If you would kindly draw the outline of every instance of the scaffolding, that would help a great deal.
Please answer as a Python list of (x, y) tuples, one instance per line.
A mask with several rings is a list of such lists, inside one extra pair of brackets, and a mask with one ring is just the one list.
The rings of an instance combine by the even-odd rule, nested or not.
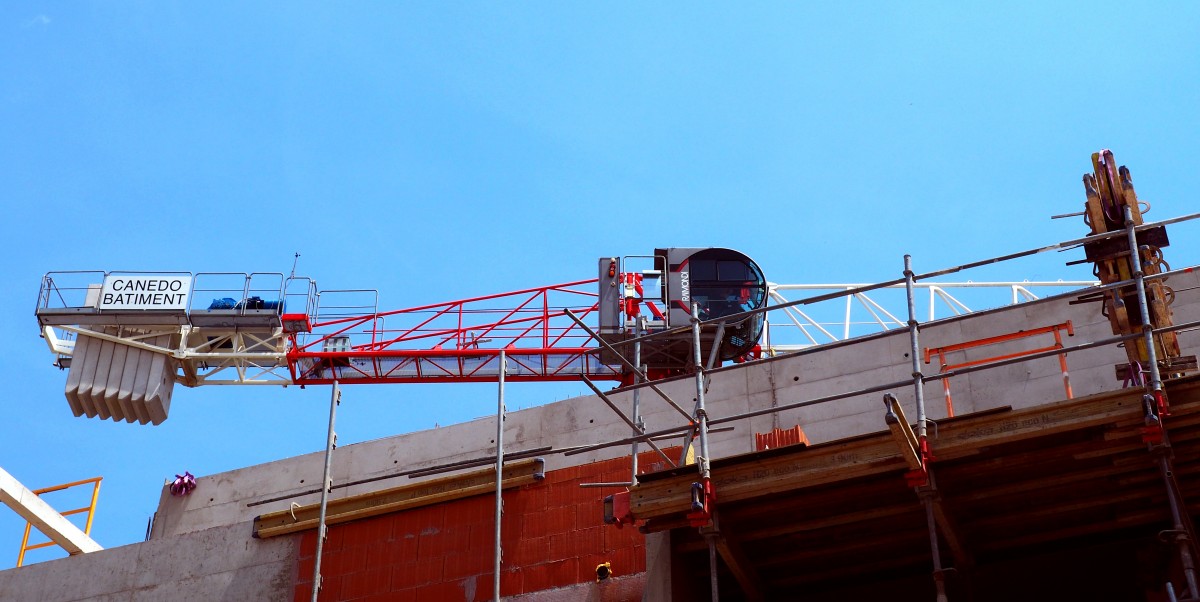
[[(942, 346), (922, 349), (915, 299), (919, 281), (1036, 253), (1073, 247), (1100, 239), (1124, 237), (1136, 244), (1138, 231), (1200, 217), (1197, 213), (1155, 224), (1129, 225), (1126, 230), (922, 274), (914, 273), (910, 256), (904, 257), (903, 279), (789, 302), (757, 311), (776, 311), (897, 285), (904, 285), (909, 303), (906, 325), (912, 372), (910, 379), (871, 384), (862, 388), (725, 416), (712, 416), (704, 398), (712, 376), (738, 366), (717, 366), (715, 346), (706, 359), (700, 355), (699, 337), (708, 328), (720, 340), (724, 321), (743, 318), (741, 314), (714, 321), (701, 321), (695, 307), (689, 327), (693, 338), (692, 374), (670, 379), (651, 381), (638, 360), (637, 346), (657, 335), (640, 335), (612, 346), (569, 309), (562, 311), (580, 330), (611, 351), (633, 375), (633, 384), (605, 393), (584, 375), (581, 379), (631, 430), (628, 438), (562, 449), (540, 448), (509, 453), (503, 448), (504, 378), (498, 380), (496, 455), (372, 478), (428, 476), (491, 464), (496, 469), (453, 477), (457, 489), (483, 492), (482, 477), (495, 479), (497, 526), (502, 512), (502, 490), (513, 485), (510, 462), (550, 454), (576, 455), (627, 444), (635, 458), (642, 444), (647, 445), (672, 468), (656, 473), (642, 473), (633, 461), (628, 482), (584, 483), (580, 486), (627, 490), (607, 499), (606, 518), (618, 524), (640, 523), (652, 530), (694, 528), (708, 557), (709, 597), (718, 601), (722, 590), (718, 576), (724, 569), (736, 579), (740, 595), (749, 600), (764, 600), (768, 590), (735, 531), (722, 527), (719, 501), (733, 504), (765, 494), (785, 496), (789, 487), (877, 478), (890, 489), (900, 471), (900, 483), (919, 507), (932, 579), (938, 600), (948, 600), (947, 578), (974, 565), (971, 549), (947, 507), (957, 500), (947, 499), (934, 471), (946, 469), (955, 483), (963, 472), (953, 464), (978, 453), (978, 446), (1018, 443), (1052, 430), (1065, 432), (1139, 418), (1134, 433), (1158, 465), (1173, 526), (1164, 535), (1176, 547), (1183, 576), (1176, 599), (1195, 599), (1194, 541), (1183, 492), (1175, 477), (1165, 418), (1171, 415), (1162, 375), (1157, 374), (1158, 358), (1140, 364), (1135, 372), (1148, 374), (1133, 387), (1098, 397), (1074, 398), (1064, 365), (1070, 353), (1142, 340), (1142, 349), (1155, 350), (1154, 337), (1200, 326), (1200, 322), (1161, 325), (1147, 318), (1137, 331), (1066, 345), (1061, 333), (1073, 333), (1069, 322), (1000, 337), (1006, 342), (1037, 335), (1053, 335), (1055, 344), (966, 362), (946, 363), (945, 353), (998, 342), (990, 337), (967, 342), (965, 347)], [(804, 445), (764, 450), (755, 455), (756, 467), (767, 465), (790, 477), (761, 490), (745, 491), (721, 486), (720, 471), (737, 469), (733, 460), (713, 457), (708, 435), (748, 419), (875, 393), (883, 395), (885, 438), (818, 445), (807, 451), (828, 461), (825, 471), (810, 468), (802, 461)], [(925, 412), (924, 385), (941, 381), (947, 391), (952, 378), (1046, 358), (1057, 358), (1062, 364), (1067, 404), (1006, 414), (986, 413), (944, 418), (935, 426)], [(278, 533), (316, 527), (323, 536), (327, 524), (314, 506), (260, 516), (288, 524)], [(682, 419), (682, 425), (650, 431), (642, 418), (643, 392), (651, 393)], [(1146, 276), (1134, 265), (1133, 278), (1089, 288), (1087, 295), (1123, 294), (1118, 291), (1188, 272), (1191, 268)], [(381, 491), (347, 512), (350, 518), (400, 507)], [(667, 383), (686, 380), (694, 382), (695, 400), (690, 411), (663, 390)], [(911, 422), (893, 392), (909, 387), (914, 391), (916, 418)], [(787, 357), (801, 356), (863, 341), (857, 338), (791, 352)], [(682, 437), (681, 453), (675, 458), (656, 442), (670, 437)], [(862, 513), (907, 517), (903, 500), (894, 508), (883, 506)], [(629, 392), (633, 398), (632, 412), (625, 414), (613, 395)], [(326, 476), (325, 487), (293, 496), (361, 484), (366, 480), (333, 485)], [(938, 355), (940, 371), (926, 375), (920, 367)], [(1179, 412), (1189, 417), (1200, 412), (1200, 404), (1188, 403)], [(614, 349), (619, 345), (633, 345), (631, 360)], [(943, 434), (939, 444), (929, 435), (932, 427)], [(1085, 448), (1082, 454), (1106, 454), (1104, 449)], [(992, 436), (972, 439), (972, 432), (989, 432)], [(330, 445), (336, 398), (330, 411)], [(496, 537), (495, 557), (498, 563), (502, 554)], [(1175, 596), (1175, 582), (1162, 586)], [(1138, 400), (1131, 415), (1129, 399)], [(402, 496), (418, 496), (406, 489)]]
[[(1136, 397), (1142, 424), (1140, 429), (1143, 448), (1157, 461), (1172, 526), (1162, 537), (1176, 547), (1182, 578), (1182, 588), (1169, 580), (1162, 588), (1171, 600), (1200, 599), (1195, 576), (1196, 540), (1183, 493), (1175, 473), (1166, 420), (1171, 414), (1160, 366), (1194, 365), (1194, 360), (1179, 357), (1177, 344), (1172, 358), (1154, 355), (1165, 346), (1155, 342), (1179, 331), (1199, 327), (1200, 322), (1172, 324), (1167, 313), (1152, 310), (1145, 291), (1151, 283), (1161, 292), (1165, 278), (1193, 270), (1144, 272), (1141, 261), (1148, 256), (1162, 262), (1158, 248), (1144, 241), (1142, 232), (1161, 230), (1165, 225), (1195, 219), (1200, 213), (1143, 225), (1125, 205), (1123, 229), (922, 274), (913, 272), (910, 256), (905, 256), (902, 279), (845, 289), (706, 322), (693, 313), (695, 406), (683, 425), (650, 431), (626, 418), (608, 397), (596, 391), (634, 430), (632, 436), (563, 452), (569, 456), (622, 445), (645, 443), (672, 436), (683, 436), (682, 467), (653, 475), (631, 474), (629, 490), (606, 499), (606, 521), (619, 525), (657, 520), (656, 529), (695, 527), (708, 550), (711, 600), (720, 599), (717, 558), (721, 558), (748, 600), (763, 600), (763, 587), (736, 541), (724, 535), (719, 525), (717, 497), (721, 492), (714, 484), (708, 437), (711, 428), (752, 418), (869, 394), (885, 394), (885, 420), (894, 440), (877, 459), (903, 459), (905, 481), (923, 507), (937, 601), (948, 600), (945, 583), (950, 570), (944, 566), (939, 542), (946, 542), (956, 567), (969, 568), (974, 561), (947, 511), (935, 477), (937, 452), (931, 444), (923, 385), (943, 381), (949, 418), (954, 416), (948, 381), (957, 376), (1050, 357), (1059, 359), (1067, 401), (1074, 400), (1065, 358), (1072, 352), (1117, 345), (1140, 349), (1144, 357), (1131, 361), (1125, 385), (1135, 384), (1142, 392), (1135, 394), (1123, 389), (1116, 398)], [(800, 315), (812, 326), (817, 323), (795, 308), (842, 297), (864, 303), (885, 331), (890, 324), (908, 327), (913, 379), (871, 385), (855, 390), (722, 417), (711, 417), (703, 401), (708, 377), (719, 369), (701, 359), (698, 343), (701, 329), (722, 329), (726, 320), (738, 320), (756, 312), (785, 311), (794, 323)], [(1110, 241), (1125, 242), (1126, 277), (1088, 290), (1090, 298), (1120, 299), (1136, 292), (1138, 319), (1128, 320), (1111, 337), (1064, 346), (1062, 334), (1074, 335), (1071, 323), (1057, 324), (1010, 335), (924, 350), (927, 364), (932, 354), (939, 357), (940, 371), (928, 376), (921, 370), (920, 322), (917, 318), (915, 289), (919, 281), (1044, 252), (1062, 250)], [(1052, 345), (957, 363), (947, 363), (945, 353), (1047, 333), (1055, 337)], [(904, 286), (908, 303), (908, 319), (904, 323), (864, 296), (872, 290)], [(917, 414), (914, 428), (892, 392), (908, 385), (913, 389)], [(653, 383), (639, 382), (619, 389), (635, 393), (649, 387), (675, 408), (680, 408)], [(817, 347), (792, 351), (793, 356), (854, 342), (846, 338)], [(1021, 440), (1016, 429), (1008, 430), (1008, 440)], [(657, 334), (622, 343), (640, 343)], [(1184, 371), (1171, 369), (1174, 377), (1183, 376)], [(699, 446), (694, 455), (690, 448), (695, 440)], [(829, 479), (853, 478), (847, 473)], [(858, 461), (839, 465), (846, 470)], [(934, 285), (926, 288), (937, 295)]]
[[(745, 318), (740, 314), (713, 321), (701, 320), (695, 306), (690, 326), (693, 352), (691, 374), (670, 379), (650, 381), (639, 361), (638, 345), (664, 333), (637, 336), (611, 346), (569, 308), (562, 311), (577, 327), (619, 357), (633, 377), (633, 384), (605, 393), (584, 375), (580, 379), (631, 429), (630, 437), (563, 449), (541, 448), (506, 454), (503, 440), (504, 378), (498, 380), (497, 443), (496, 455), (377, 477), (426, 476), (492, 464), (498, 521), (502, 511), (500, 490), (512, 486), (507, 462), (549, 454), (575, 455), (627, 444), (635, 458), (644, 443), (673, 467), (657, 473), (641, 473), (633, 461), (628, 482), (580, 484), (586, 487), (626, 489), (607, 499), (606, 518), (618, 524), (640, 523), (652, 530), (693, 528), (708, 556), (709, 596), (718, 601), (722, 590), (718, 575), (724, 570), (735, 578), (741, 598), (763, 600), (768, 592), (735, 531), (722, 527), (719, 501), (737, 504), (764, 494), (786, 496), (789, 487), (835, 484), (848, 479), (876, 479), (890, 492), (899, 470), (900, 482), (920, 508), (932, 580), (938, 601), (949, 599), (945, 584), (952, 574), (972, 568), (975, 558), (948, 508), (959, 501), (946, 497), (935, 472), (947, 471), (953, 484), (965, 471), (954, 464), (978, 453), (979, 446), (1019, 444), (1049, 432), (1066, 433), (1119, 423), (1121, 444), (1127, 446), (1130, 432), (1157, 465), (1172, 527), (1162, 535), (1175, 547), (1181, 572), (1178, 596), (1175, 581), (1162, 587), (1175, 599), (1196, 599), (1194, 535), (1183, 490), (1176, 477), (1165, 418), (1173, 415), (1156, 355), (1129, 369), (1135, 387), (1078, 399), (1072, 393), (1065, 363), (1069, 353), (1141, 341), (1139, 348), (1154, 352), (1156, 337), (1200, 326), (1200, 322), (1162, 324), (1145, 315), (1146, 303), (1139, 304), (1144, 318), (1136, 330), (1066, 345), (1061, 333), (1073, 334), (1071, 323), (1056, 324), (998, 338), (1006, 342), (1038, 335), (1053, 335), (1055, 344), (963, 362), (947, 363), (946, 353), (997, 343), (995, 338), (975, 339), (959, 346), (921, 347), (915, 295), (919, 281), (1037, 253), (1070, 248), (1100, 240), (1125, 239), (1138, 250), (1138, 232), (1200, 217), (1194, 214), (1154, 224), (1136, 225), (1129, 220), (1127, 229), (922, 274), (913, 272), (911, 257), (905, 256), (902, 279), (793, 301), (756, 311), (776, 311), (899, 285), (904, 286), (908, 303), (907, 329), (912, 378), (873, 384), (856, 389), (725, 416), (712, 416), (704, 400), (712, 376), (738, 367), (716, 365), (717, 348), (712, 348), (708, 358), (701, 357), (699, 341), (703, 330), (715, 331), (719, 342), (725, 321)], [(873, 394), (883, 394), (885, 437), (818, 445), (807, 451), (828, 461), (824, 471), (813, 469), (802, 462), (804, 445), (759, 451), (754, 462), (790, 476), (763, 490), (723, 489), (720, 472), (737, 469), (735, 459), (712, 457), (709, 434), (748, 419)], [(953, 417), (953, 407), (936, 426), (925, 412), (924, 385), (941, 381), (946, 391), (952, 378), (1051, 357), (1061, 361), (1066, 403), (1008, 413), (985, 412)], [(1130, 278), (1089, 288), (1086, 296), (1122, 295), (1179, 274), (1191, 272), (1191, 268), (1145, 275), (1134, 260)], [(650, 431), (642, 418), (643, 392), (652, 393), (683, 420), (681, 425)], [(274, 519), (310, 522), (290, 528), (317, 528), (323, 535), (327, 522), (314, 516), (316, 507), (274, 513)], [(692, 380), (696, 397), (690, 411), (663, 390), (669, 382)], [(917, 415), (911, 422), (893, 392), (912, 386)], [(797, 357), (863, 341), (862, 337), (794, 351), (785, 357)], [(884, 506), (861, 513), (901, 518), (908, 516), (905, 503), (897, 500), (895, 508)], [(672, 457), (656, 442), (670, 437), (682, 437), (680, 456)], [(384, 512), (388, 507), (383, 495), (369, 494), (368, 509), (350, 512)], [(1056, 443), (1085, 455), (1113, 453), (1103, 448), (1079, 447), (1077, 442)], [(1200, 415), (1200, 404), (1189, 400), (1177, 412), (1187, 420)], [(632, 411), (627, 415), (613, 397), (628, 392), (634, 397)], [(939, 372), (926, 375), (920, 368), (934, 356), (939, 357)], [(484, 487), (461, 480), (486, 476), (470, 474), (454, 477), (463, 490)], [(333, 485), (327, 477), (321, 494), (365, 481)], [(621, 345), (633, 345), (631, 359), (614, 350)], [(941, 444), (929, 435), (931, 427), (942, 434)], [(501, 350), (499, 375), (506, 374)], [(502, 558), (497, 535), (495, 559)], [(1104, 431), (1102, 439), (1118, 436)], [(332, 434), (334, 401), (329, 427)]]

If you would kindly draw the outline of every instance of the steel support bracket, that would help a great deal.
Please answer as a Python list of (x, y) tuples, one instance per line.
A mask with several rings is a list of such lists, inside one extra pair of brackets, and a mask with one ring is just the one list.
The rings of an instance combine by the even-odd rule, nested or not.
[(712, 522), (712, 515), (715, 503), (715, 491), (711, 479), (704, 479), (691, 484), (691, 511), (686, 516), (690, 526), (695, 527), (702, 527)]
[(924, 487), (929, 484), (929, 475), (927, 470), (924, 468), (905, 472), (904, 476), (907, 486), (915, 488)]
[(1161, 418), (1162, 417), (1170, 416), (1169, 402), (1166, 395), (1165, 391), (1161, 390), (1155, 390), (1150, 395), (1152, 398), (1157, 411), (1157, 415)]
[(630, 491), (626, 490), (605, 497), (603, 503), (604, 515), (603, 519), (606, 524), (614, 525), (618, 528), (622, 528), (626, 524), (633, 525), (637, 525), (639, 521), (633, 516), (630, 501)]
[(1162, 446), (1165, 440), (1165, 434), (1161, 422), (1155, 420), (1150, 422), (1141, 428), (1142, 439), (1143, 443), (1152, 446)]

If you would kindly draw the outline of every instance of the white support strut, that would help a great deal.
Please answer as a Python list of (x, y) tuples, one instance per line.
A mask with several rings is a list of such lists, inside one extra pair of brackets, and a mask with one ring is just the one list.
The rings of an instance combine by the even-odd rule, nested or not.
[(104, 549), (95, 541), (6, 471), (0, 468), (0, 500), (57, 544), (73, 555), (97, 551)]

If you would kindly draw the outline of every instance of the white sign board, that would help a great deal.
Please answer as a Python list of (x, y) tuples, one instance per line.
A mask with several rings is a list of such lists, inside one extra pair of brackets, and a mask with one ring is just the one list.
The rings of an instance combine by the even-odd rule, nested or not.
[(101, 291), (99, 309), (104, 310), (186, 310), (192, 279), (191, 275), (181, 276), (177, 275), (163, 276), (131, 275), (110, 274), (105, 277)]

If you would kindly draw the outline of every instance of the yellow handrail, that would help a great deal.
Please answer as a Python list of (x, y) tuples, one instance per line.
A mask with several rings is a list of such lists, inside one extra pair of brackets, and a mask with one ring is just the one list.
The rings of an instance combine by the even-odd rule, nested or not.
[[(39, 496), (43, 494), (60, 491), (89, 483), (93, 484), (93, 489), (89, 505), (83, 507), (67, 510), (59, 514), (65, 516), (87, 512), (84, 533), (90, 535), (95, 509), (97, 503), (100, 483), (104, 477), (95, 477), (65, 484), (33, 490), (34, 494)], [(26, 551), (58, 545), (54, 541), (50, 541), (29, 545), (28, 541), (33, 524), (27, 521), (16, 566), (20, 568), (23, 564)]]

